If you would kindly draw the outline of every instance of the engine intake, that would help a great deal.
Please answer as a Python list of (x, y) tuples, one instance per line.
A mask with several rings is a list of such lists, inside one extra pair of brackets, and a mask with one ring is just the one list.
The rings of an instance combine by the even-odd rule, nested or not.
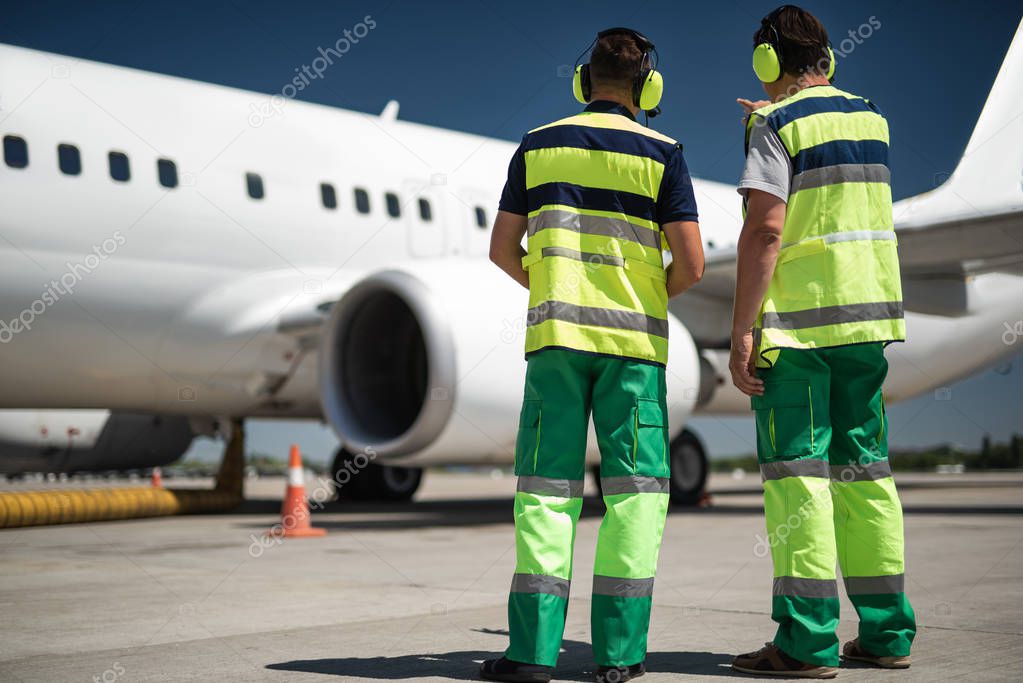
[(320, 391), (325, 415), (350, 450), (371, 448), (381, 455), (403, 455), (421, 450), (433, 442), (444, 429), (452, 412), (456, 382), (454, 348), (449, 320), (444, 310), (422, 282), (406, 272), (391, 270), (372, 275), (357, 284), (335, 305), (326, 327), (320, 358)]

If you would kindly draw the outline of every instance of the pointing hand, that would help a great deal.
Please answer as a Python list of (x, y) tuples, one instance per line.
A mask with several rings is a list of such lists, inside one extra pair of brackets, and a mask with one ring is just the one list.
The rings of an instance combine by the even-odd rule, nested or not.
[(743, 123), (747, 120), (750, 114), (754, 111), (772, 103), (768, 100), (751, 101), (743, 98), (737, 98), (736, 102), (744, 109)]

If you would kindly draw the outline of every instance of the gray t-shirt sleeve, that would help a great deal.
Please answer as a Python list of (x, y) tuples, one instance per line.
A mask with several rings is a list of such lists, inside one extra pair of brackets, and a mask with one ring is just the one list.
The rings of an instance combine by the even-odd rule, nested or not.
[(767, 125), (754, 125), (750, 133), (746, 164), (737, 191), (745, 197), (749, 189), (765, 191), (787, 202), (792, 179), (792, 162), (784, 145), (776, 133)]

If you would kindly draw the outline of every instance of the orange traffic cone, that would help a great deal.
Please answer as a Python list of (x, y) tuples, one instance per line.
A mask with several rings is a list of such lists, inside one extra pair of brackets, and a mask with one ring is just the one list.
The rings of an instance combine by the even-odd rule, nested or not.
[(152, 487), (157, 488), (162, 488), (162, 473), (161, 468), (157, 467), (152, 469), (151, 482)]
[(326, 529), (312, 527), (310, 523), (310, 512), (305, 494), (303, 470), (300, 451), (297, 445), (292, 445), (289, 460), (288, 482), (282, 508), (280, 525), (274, 526), (267, 534), (278, 537), (311, 537), (322, 536), (326, 534)]

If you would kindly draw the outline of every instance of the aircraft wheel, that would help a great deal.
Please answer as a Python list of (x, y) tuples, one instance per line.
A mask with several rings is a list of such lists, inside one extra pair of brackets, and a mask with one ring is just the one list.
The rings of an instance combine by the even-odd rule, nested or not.
[(389, 466), (363, 462), (344, 448), (338, 450), (333, 465), (334, 479), (334, 488), (337, 500), (368, 501), (406, 501), (411, 499), (417, 490), (422, 480), (422, 468)]
[(422, 468), (414, 467), (404, 467), (370, 464), (367, 469), (367, 475), (374, 499), (388, 501), (407, 501), (411, 499), (417, 490), (421, 482), (423, 474)]
[(343, 501), (363, 501), (372, 499), (372, 489), (368, 470), (370, 466), (363, 463), (362, 469), (358, 467), (359, 463), (350, 452), (341, 447), (337, 452), (332, 466), (334, 491), (336, 500)]
[(688, 430), (684, 431), (672, 441), (670, 457), (671, 462), (670, 495), (672, 503), (691, 506), (698, 503), (708, 475), (708, 463), (704, 447), (695, 434)]

